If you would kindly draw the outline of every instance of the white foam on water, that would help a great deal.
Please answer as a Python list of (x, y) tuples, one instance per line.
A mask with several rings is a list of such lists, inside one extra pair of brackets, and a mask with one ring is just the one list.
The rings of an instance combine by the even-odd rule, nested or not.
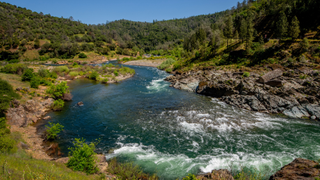
[(166, 88), (168, 86), (166, 85), (168, 84), (164, 83), (164, 79), (155, 79), (157, 80), (152, 80), (150, 84), (151, 85), (149, 85), (145, 87), (149, 90), (157, 91), (160, 91)]
[(186, 129), (184, 130), (189, 130), (197, 132), (204, 132), (203, 125), (195, 123), (189, 123), (185, 121), (181, 122), (178, 124), (180, 125), (184, 128)]

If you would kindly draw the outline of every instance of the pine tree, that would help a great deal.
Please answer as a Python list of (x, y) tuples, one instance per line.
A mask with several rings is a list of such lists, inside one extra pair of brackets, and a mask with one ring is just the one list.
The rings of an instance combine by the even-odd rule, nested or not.
[(243, 19), (241, 20), (240, 29), (240, 38), (242, 39), (242, 43), (245, 38), (247, 33), (247, 23), (245, 19)]
[(237, 30), (236, 31), (234, 35), (234, 39), (238, 40), (239, 38), (239, 34)]
[(286, 15), (283, 11), (280, 16), (280, 18), (276, 25), (277, 33), (277, 35), (280, 39), (286, 36), (287, 35), (288, 27), (288, 23)]
[(251, 17), (247, 17), (247, 24), (246, 39), (246, 50), (248, 54), (249, 51), (252, 43), (254, 30), (255, 30), (253, 26), (253, 21)]
[(227, 49), (228, 47), (228, 41), (231, 37), (232, 39), (233, 31), (233, 21), (231, 16), (230, 14), (227, 20), (226, 26), (224, 30), (224, 35), (227, 39)]
[(294, 17), (293, 18), (291, 24), (289, 28), (289, 33), (290, 37), (292, 37), (294, 39), (298, 38), (300, 33), (300, 29), (299, 22), (298, 18), (296, 16)]

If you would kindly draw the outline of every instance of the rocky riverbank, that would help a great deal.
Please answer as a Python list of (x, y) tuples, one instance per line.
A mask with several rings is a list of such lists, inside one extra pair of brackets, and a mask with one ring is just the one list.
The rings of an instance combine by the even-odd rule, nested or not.
[(175, 88), (195, 92), (200, 94), (217, 98), (231, 105), (248, 110), (268, 113), (273, 114), (282, 114), (296, 118), (307, 118), (320, 120), (320, 80), (319, 71), (313, 69), (302, 65), (296, 68), (290, 69), (272, 65), (264, 68), (251, 69), (247, 72), (242, 70), (217, 70), (213, 68), (207, 68), (183, 73), (178, 71), (173, 75), (166, 78), (167, 81), (171, 82), (171, 86)]
[[(320, 178), (320, 166), (317, 162), (309, 160), (298, 158), (289, 164), (283, 167), (277, 172), (271, 176), (270, 176), (269, 180), (312, 180), (318, 178)], [(197, 176), (197, 179), (202, 180), (234, 180), (234, 178), (230, 172), (231, 171), (229, 171), (225, 169), (221, 169), (219, 170), (214, 170), (210, 173), (203, 174)], [(241, 179), (247, 179), (249, 178), (244, 174), (239, 175), (244, 178), (238, 178)], [(252, 175), (248, 174), (247, 175), (251, 177)], [(258, 177), (254, 177), (257, 178), (258, 180)]]

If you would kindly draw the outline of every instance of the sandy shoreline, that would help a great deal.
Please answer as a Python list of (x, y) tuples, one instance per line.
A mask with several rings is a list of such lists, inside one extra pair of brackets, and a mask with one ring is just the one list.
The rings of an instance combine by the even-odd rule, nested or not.
[(154, 67), (159, 67), (157, 66), (161, 65), (162, 62), (166, 60), (164, 59), (160, 59), (156, 60), (141, 60), (129, 61), (122, 64), (129, 65), (141, 66)]

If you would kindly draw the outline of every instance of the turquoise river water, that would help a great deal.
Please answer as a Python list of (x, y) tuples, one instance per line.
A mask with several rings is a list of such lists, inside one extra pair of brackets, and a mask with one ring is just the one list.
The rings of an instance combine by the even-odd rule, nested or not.
[[(67, 103), (63, 111), (48, 113), (53, 118), (42, 125), (43, 126), (48, 122), (60, 123), (65, 127), (58, 141), (63, 152), (68, 154), (68, 147), (72, 146), (73, 139), (83, 137), (89, 142), (100, 138), (100, 143), (97, 147), (98, 152), (105, 154), (108, 159), (115, 157), (122, 161), (129, 161), (141, 166), (144, 171), (150, 173), (156, 173), (162, 179), (174, 179), (183, 177), (190, 173), (210, 172), (211, 170), (224, 168), (238, 170), (244, 167), (253, 171), (258, 171), (265, 175), (269, 175), (277, 171), (283, 166), (298, 157), (316, 160), (320, 158), (320, 124), (312, 121), (293, 119), (242, 110), (228, 105), (218, 100), (179, 90), (169, 87), (169, 83), (163, 80), (168, 74), (155, 68), (131, 66), (137, 72), (134, 77), (117, 84), (106, 85), (83, 79), (79, 79), (69, 83), (70, 89), (74, 97), (72, 102)], [(80, 107), (75, 104), (80, 101), (84, 101), (84, 106)], [(110, 149), (115, 149), (112, 154), (107, 153)]]

